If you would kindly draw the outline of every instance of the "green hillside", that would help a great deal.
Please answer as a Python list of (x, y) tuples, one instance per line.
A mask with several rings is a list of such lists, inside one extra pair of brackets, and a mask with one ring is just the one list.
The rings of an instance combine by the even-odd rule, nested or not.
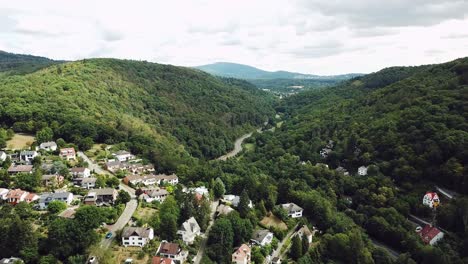
[(57, 63), (61, 63), (60, 61), (56, 61), (46, 58), (37, 56), (18, 54), (8, 53), (0, 50), (0, 74), (21, 74), (30, 73), (40, 69)]
[(48, 126), (53, 129), (55, 138), (62, 138), (84, 147), (90, 141), (111, 144), (127, 142), (129, 148), (136, 153), (144, 154), (159, 166), (174, 169), (178, 160), (190, 154), (197, 157), (210, 159), (221, 155), (233, 146), (233, 139), (246, 130), (263, 123), (272, 112), (270, 98), (247, 83), (231, 79), (219, 79), (192, 69), (152, 63), (109, 59), (91, 59), (52, 66), (33, 73), (22, 76), (17, 75), (0, 78), (0, 119), (3, 126), (13, 127), (15, 131), (34, 132)]

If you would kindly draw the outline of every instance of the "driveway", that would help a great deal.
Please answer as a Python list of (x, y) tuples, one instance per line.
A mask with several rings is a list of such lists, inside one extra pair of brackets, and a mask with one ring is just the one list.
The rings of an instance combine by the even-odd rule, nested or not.
[(88, 166), (91, 171), (93, 171), (98, 174), (110, 174), (109, 172), (103, 169), (97, 164), (95, 163), (81, 151), (80, 151), (76, 154), (80, 157), (83, 158), (84, 161), (88, 163)]
[(199, 264), (202, 258), (206, 248), (208, 237), (209, 237), (209, 233), (214, 222), (214, 218), (218, 204), (219, 204), (219, 200), (218, 200), (211, 202), (211, 208), (210, 221), (206, 231), (205, 232), (204, 236), (203, 234), (203, 239), (200, 244), (200, 247), (194, 259), (194, 264)]
[(112, 242), (115, 238), (116, 232), (117, 231), (125, 227), (126, 225), (130, 220), (132, 216), (137, 208), (138, 204), (136, 199), (132, 198), (126, 205), (126, 206), (123, 212), (120, 216), (116, 223), (112, 225), (108, 225), (107, 227), (112, 234), (113, 234), (111, 238), (109, 239), (103, 238), (101, 242), (101, 247), (105, 248), (109, 248)]
[[(281, 250), (285, 242), (293, 236), (296, 232), (296, 230), (298, 226), (298, 224), (295, 225), (287, 234), (283, 239), (279, 242), (277, 247), (273, 252), (270, 259), (277, 257), (281, 258), (283, 254), (281, 254)], [(265, 258), (265, 262), (263, 263), (267, 263), (267, 258)], [(287, 250), (283, 253), (285, 253), (289, 250)]]

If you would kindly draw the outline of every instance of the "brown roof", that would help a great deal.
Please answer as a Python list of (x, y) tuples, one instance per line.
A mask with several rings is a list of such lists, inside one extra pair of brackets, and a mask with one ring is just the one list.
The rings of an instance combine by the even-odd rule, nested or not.
[(164, 258), (159, 256), (154, 256), (152, 260), (152, 264), (171, 264), (172, 262), (172, 260), (168, 258)]
[(10, 190), (6, 197), (10, 199), (10, 198), (13, 199), (18, 199), (27, 192), (20, 189), (16, 189), (14, 190)]
[(175, 255), (176, 255), (179, 253), (180, 249), (179, 245), (174, 243), (166, 242), (162, 242), (160, 248), (160, 253)]
[(158, 174), (160, 175), (156, 175), (156, 177), (162, 180), (171, 180), (178, 179), (178, 177), (174, 174), (168, 175), (162, 174)]
[(71, 172), (76, 173), (84, 172), (87, 168), (83, 167), (73, 167), (75, 168), (71, 168)]
[(122, 233), (122, 237), (127, 238), (128, 238), (131, 236), (135, 236), (147, 238), (149, 237), (151, 229), (150, 228), (136, 227), (125, 227)]
[(31, 172), (33, 170), (33, 166), (31, 165), (15, 165), (13, 164), (9, 167), (8, 172)]
[(249, 246), (245, 244), (243, 244), (232, 254), (238, 256), (242, 259), (245, 258), (249, 253), (250, 255), (251, 250)]
[(439, 229), (430, 225), (426, 225), (420, 232), (419, 234), (421, 237), (424, 243), (429, 244), (431, 240), (441, 232)]

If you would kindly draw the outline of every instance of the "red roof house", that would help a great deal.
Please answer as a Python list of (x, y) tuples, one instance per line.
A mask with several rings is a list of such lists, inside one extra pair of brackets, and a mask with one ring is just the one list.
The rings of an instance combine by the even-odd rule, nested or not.
[(433, 245), (443, 238), (444, 234), (443, 232), (442, 232), (437, 228), (431, 225), (427, 225), (418, 232), (420, 236), (425, 244)]

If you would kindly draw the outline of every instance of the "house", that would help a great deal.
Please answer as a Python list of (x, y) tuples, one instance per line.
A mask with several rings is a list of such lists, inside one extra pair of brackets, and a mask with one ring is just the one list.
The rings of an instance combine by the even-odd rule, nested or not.
[(38, 152), (34, 151), (26, 150), (22, 151), (21, 150), (19, 157), (21, 162), (22, 161), (23, 161), (29, 164), (31, 164), (34, 158), (38, 156)]
[(229, 206), (222, 204), (221, 204), (217, 207), (216, 211), (216, 215), (217, 217), (221, 215), (228, 215), (230, 213), (234, 211), (234, 209), (233, 209)]
[(251, 241), (256, 244), (263, 247), (264, 246), (271, 244), (272, 241), (274, 236), (273, 233), (268, 230), (264, 229), (260, 229), (255, 231), (252, 236)]
[(187, 192), (189, 193), (193, 193), (198, 194), (202, 196), (208, 197), (209, 196), (209, 192), (207, 188), (203, 186), (199, 187), (193, 188), (189, 188)]
[(88, 178), (77, 178), (73, 179), (74, 184), (80, 186), (81, 188), (90, 189), (95, 188), (96, 184), (97, 178), (94, 178), (90, 177)]
[(184, 263), (188, 255), (188, 251), (183, 251), (179, 245), (175, 243), (171, 243), (166, 241), (162, 241), (157, 251), (157, 255), (158, 253), (160, 257), (168, 258), (174, 261), (175, 262)]
[(47, 209), (49, 203), (53, 201), (61, 201), (67, 204), (68, 205), (70, 205), (73, 200), (73, 194), (69, 192), (59, 192), (55, 193), (44, 193), (40, 195), (38, 204), (40, 210), (44, 210)]
[(167, 258), (166, 258), (158, 256), (154, 256), (152, 260), (152, 264), (176, 264), (171, 260), (173, 259)]
[(235, 251), (232, 255), (232, 263), (239, 264), (246, 264), (251, 263), (251, 250), (249, 246), (245, 244), (242, 244), (239, 248), (235, 250)]
[(358, 168), (358, 175), (363, 176), (367, 175), (368, 173), (368, 167), (364, 166), (362, 166)]
[(60, 175), (54, 174), (49, 174), (47, 175), (42, 175), (41, 177), (41, 181), (44, 186), (59, 186), (63, 183), (64, 179), (64, 177)]
[(433, 226), (428, 224), (418, 231), (417, 231), (419, 235), (425, 244), (434, 245), (444, 237), (444, 233), (442, 232), (437, 228)]
[(127, 175), (122, 181), (128, 185), (130, 183), (133, 185), (142, 184), (146, 186), (155, 185), (159, 183), (159, 179), (154, 175), (146, 175), (142, 176), (138, 175)]
[(90, 169), (83, 167), (73, 167), (75, 168), (71, 168), (70, 171), (73, 176), (73, 177), (78, 178), (86, 178), (90, 177), (91, 173)]
[(347, 176), (349, 175), (349, 172), (343, 167), (339, 166), (339, 167), (335, 169), (335, 171), (344, 175)]
[(268, 263), (273, 264), (281, 264), (282, 263), (280, 258), (279, 257), (275, 257)]
[(436, 207), (439, 205), (440, 201), (438, 194), (435, 192), (428, 192), (424, 195), (423, 200), (423, 204), (430, 207), (431, 208)]
[(0, 189), (0, 203), (5, 200), (7, 199), (7, 195), (10, 190), (9, 189), (1, 188)]
[(33, 166), (31, 165), (20, 165), (12, 164), (7, 170), (10, 175), (12, 175), (20, 173), (32, 173), (33, 171)]
[(7, 155), (4, 151), (0, 151), (0, 161), (2, 162), (6, 160), (8, 156)]
[(135, 156), (129, 152), (127, 151), (121, 150), (117, 152), (112, 154), (115, 158), (121, 162), (127, 161), (135, 159)]
[(122, 245), (126, 247), (129, 246), (133, 246), (144, 247), (148, 242), (154, 238), (154, 232), (152, 228), (136, 227), (125, 227), (122, 232)]
[(121, 162), (117, 160), (113, 160), (113, 161), (106, 162), (105, 165), (106, 169), (114, 173), (115, 172), (120, 169), (121, 169)]
[(305, 225), (303, 225), (297, 232), (298, 235), (303, 239), (307, 239), (308, 243), (311, 244), (312, 242), (313, 236), (313, 232), (311, 232), (309, 228)]
[(154, 189), (149, 189), (143, 190), (143, 193), (140, 197), (148, 203), (150, 203), (154, 201), (163, 202), (169, 194), (169, 193), (166, 189), (162, 188), (156, 188)]
[(27, 192), (20, 189), (13, 189), (15, 190), (10, 190), (6, 196), (6, 201), (9, 203), (14, 205), (24, 201), (25, 202), (29, 203), (38, 199), (39, 198), (36, 194)]
[(330, 153), (332, 152), (332, 149), (328, 148), (323, 148), (319, 153), (322, 158), (327, 158)]
[(197, 236), (201, 235), (201, 231), (200, 227), (194, 217), (191, 217), (186, 221), (182, 224), (181, 228), (177, 231), (177, 234), (181, 236), (183, 241), (188, 245), (192, 245), (194, 241)]
[(167, 184), (174, 185), (178, 184), (178, 177), (174, 174), (168, 175), (162, 174), (158, 174), (160, 175), (156, 175), (157, 181), (158, 179), (158, 184)]
[(61, 148), (60, 151), (60, 157), (66, 160), (75, 160), (76, 158), (76, 153), (74, 148)]
[(9, 257), (11, 258), (4, 258), (0, 260), (0, 264), (17, 264), (24, 263), (24, 261), (22, 259), (14, 257)]
[(57, 149), (57, 144), (55, 142), (51, 141), (49, 142), (44, 142), (39, 145), (39, 149), (41, 150), (50, 151), (56, 151)]
[[(223, 195), (222, 201), (225, 203), (227, 203), (235, 207), (238, 207), (240, 200), (240, 196), (234, 195)], [(249, 200), (249, 204), (248, 206), (249, 208), (253, 208), (253, 204), (251, 200)]]
[(293, 203), (285, 203), (287, 204), (282, 204), (281, 206), (287, 213), (289, 217), (296, 218), (302, 217), (303, 212), (303, 208), (302, 208), (297, 205)]
[(95, 205), (99, 206), (104, 205), (109, 205), (114, 203), (117, 197), (117, 192), (115, 189), (111, 188), (104, 188), (100, 189), (94, 189), (90, 190), (84, 200), (85, 205)]

